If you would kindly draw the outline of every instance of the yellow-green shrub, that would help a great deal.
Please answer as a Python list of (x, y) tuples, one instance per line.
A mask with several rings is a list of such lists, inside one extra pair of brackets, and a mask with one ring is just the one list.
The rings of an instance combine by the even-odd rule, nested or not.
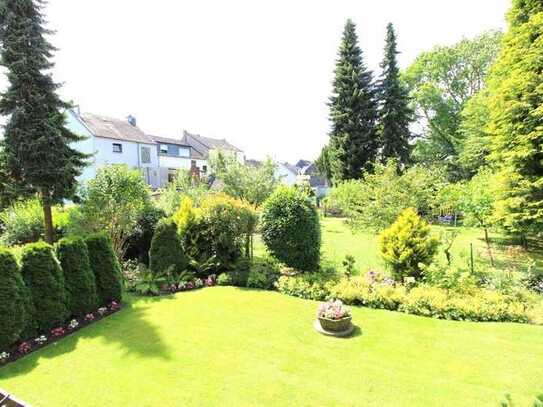
[(417, 278), (421, 276), (421, 269), (419, 264), (429, 265), (437, 249), (438, 241), (430, 235), (430, 227), (422, 218), (418, 216), (414, 209), (408, 207), (389, 228), (383, 231), (379, 237), (379, 249), (382, 257), (386, 264), (391, 270), (393, 278), (397, 281), (403, 281), (404, 277), (413, 277)]

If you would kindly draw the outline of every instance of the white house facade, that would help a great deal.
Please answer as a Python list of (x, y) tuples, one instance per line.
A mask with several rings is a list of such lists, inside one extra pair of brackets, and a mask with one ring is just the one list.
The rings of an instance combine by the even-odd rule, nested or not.
[(295, 166), (285, 163), (278, 162), (276, 165), (275, 174), (275, 178), (280, 180), (281, 183), (288, 186), (295, 186), (298, 178), (298, 170)]

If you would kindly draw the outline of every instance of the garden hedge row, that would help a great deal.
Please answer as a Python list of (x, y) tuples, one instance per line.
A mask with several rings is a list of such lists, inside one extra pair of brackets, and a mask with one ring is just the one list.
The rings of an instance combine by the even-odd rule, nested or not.
[(27, 244), (22, 251), (20, 269), (14, 256), (10, 250), (0, 247), (0, 314), (0, 353), (19, 341), (35, 338), (38, 333), (48, 334), (51, 330), (62, 325), (71, 317), (79, 317), (96, 310), (97, 307), (121, 300), (122, 292), (120, 269), (109, 239), (104, 234), (90, 236), (86, 239), (79, 238), (63, 239), (57, 243), (56, 249), (43, 242)]

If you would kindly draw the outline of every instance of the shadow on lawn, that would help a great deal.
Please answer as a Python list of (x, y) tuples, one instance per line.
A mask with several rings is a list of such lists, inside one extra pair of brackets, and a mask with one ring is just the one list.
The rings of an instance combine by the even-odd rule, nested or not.
[[(142, 357), (169, 359), (169, 351), (155, 327), (144, 318), (147, 305), (137, 307), (133, 305), (134, 300), (125, 303), (122, 310), (79, 331), (45, 347), (19, 360), (0, 369), (0, 380), (13, 377), (30, 372), (38, 366), (40, 358), (50, 359), (75, 350), (80, 339), (89, 339), (100, 338), (107, 343), (115, 343), (128, 355), (135, 354)], [(142, 301), (138, 298), (138, 303), (151, 303), (157, 301), (159, 298)], [(92, 359), (87, 362), (92, 363)], [(73, 366), (75, 370), (78, 366)]]

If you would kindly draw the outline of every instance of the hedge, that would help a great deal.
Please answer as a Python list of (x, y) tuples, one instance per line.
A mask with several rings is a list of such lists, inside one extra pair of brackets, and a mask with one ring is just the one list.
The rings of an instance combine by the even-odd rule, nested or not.
[(66, 303), (66, 293), (62, 271), (58, 262), (54, 255), (53, 247), (43, 242), (39, 242), (25, 246), (22, 253), (21, 268), (22, 273), (25, 284), (29, 287), (36, 310), (36, 319), (39, 330), (45, 332), (61, 325), (67, 320), (69, 313)]
[(12, 253), (5, 249), (0, 248), (0, 342), (0, 350), (4, 349), (16, 341), (19, 337), (25, 326), (25, 311), (23, 294), (17, 274), (19, 273), (18, 267), (15, 259)]
[(112, 246), (111, 241), (105, 233), (99, 233), (88, 236), (86, 240), (90, 262), (95, 278), (99, 305), (102, 306), (106, 305), (113, 301), (120, 302), (122, 297), (122, 284), (120, 267)]
[(178, 235), (176, 223), (171, 219), (162, 219), (157, 226), (151, 242), (150, 255), (150, 268), (152, 273), (156, 275), (160, 275), (170, 271), (178, 275), (188, 267), (188, 261), (182, 248), (180, 239)]
[(80, 317), (92, 312), (98, 308), (98, 301), (94, 274), (91, 268), (87, 246), (82, 238), (64, 238), (59, 241), (56, 246), (57, 257), (61, 265), (64, 277), (67, 294), (67, 302), (68, 308), (72, 316), (76, 317)]

